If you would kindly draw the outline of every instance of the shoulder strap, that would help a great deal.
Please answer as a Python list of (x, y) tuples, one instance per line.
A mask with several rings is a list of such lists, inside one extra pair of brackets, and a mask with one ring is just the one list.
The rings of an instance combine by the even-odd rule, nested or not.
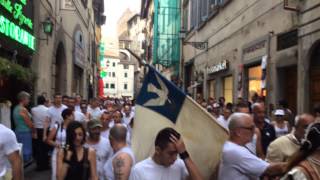
[(318, 180), (320, 178), (315, 170), (311, 165), (309, 161), (305, 160), (306, 161), (302, 161), (298, 166), (302, 168), (305, 173), (306, 171), (306, 175), (311, 179), (309, 180)]
[(57, 135), (60, 128), (60, 123), (56, 122), (55, 123), (57, 127), (56, 129), (55, 138), (57, 138)]
[(89, 148), (85, 147), (84, 147), (83, 162), (82, 167), (83, 165), (83, 173), (82, 180), (87, 180), (89, 176), (90, 172), (90, 163), (88, 159), (89, 153)]

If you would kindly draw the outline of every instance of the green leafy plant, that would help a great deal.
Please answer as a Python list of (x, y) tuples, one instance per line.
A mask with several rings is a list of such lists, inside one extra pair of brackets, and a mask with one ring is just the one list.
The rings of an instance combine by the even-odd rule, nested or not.
[(9, 61), (5, 59), (0, 57), (0, 77), (6, 77), (4, 76), (10, 77), (14, 77), (18, 80), (29, 83), (31, 83), (34, 81), (35, 77), (36, 76), (32, 73), (31, 69), (25, 68), (24, 67), (20, 65)]

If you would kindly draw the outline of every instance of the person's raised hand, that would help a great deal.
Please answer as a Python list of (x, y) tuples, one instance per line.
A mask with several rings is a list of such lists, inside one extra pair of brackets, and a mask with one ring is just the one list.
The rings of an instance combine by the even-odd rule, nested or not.
[(175, 146), (179, 154), (180, 154), (186, 151), (186, 148), (182, 138), (181, 136), (180, 139), (179, 139), (173, 135), (171, 133), (170, 140), (173, 144), (174, 143)]

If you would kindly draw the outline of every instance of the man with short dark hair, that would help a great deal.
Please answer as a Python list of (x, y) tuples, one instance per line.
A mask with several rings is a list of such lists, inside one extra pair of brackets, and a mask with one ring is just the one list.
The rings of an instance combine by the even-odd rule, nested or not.
[(60, 93), (56, 93), (54, 96), (54, 99), (53, 104), (48, 110), (48, 120), (50, 123), (51, 128), (53, 126), (57, 123), (61, 124), (60, 123), (64, 120), (63, 119), (61, 115), (62, 111), (68, 107), (62, 103), (62, 97)]
[(127, 105), (124, 105), (123, 110), (123, 122), (127, 125), (129, 125), (131, 121), (131, 120), (134, 116), (134, 112), (132, 110), (130, 105), (129, 104), (125, 104)]
[[(172, 128), (165, 128), (158, 133), (155, 140), (155, 152), (152, 157), (149, 158), (136, 164), (132, 170), (130, 177), (130, 180), (158, 180), (162, 179), (169, 180), (183, 180), (189, 178), (193, 180), (199, 180), (203, 179), (198, 169), (191, 159), (187, 151), (184, 143), (180, 134)], [(177, 159), (178, 153), (181, 159)]]
[(77, 111), (81, 112), (81, 108), (80, 105), (81, 107), (81, 102), (82, 98), (80, 94), (77, 94), (75, 97), (75, 111)]
[(107, 162), (104, 166), (105, 178), (109, 180), (128, 180), (131, 171), (131, 167), (135, 164), (135, 160), (133, 152), (129, 146), (126, 142), (127, 129), (124, 125), (120, 124), (115, 124), (111, 129), (110, 131), (109, 140), (112, 148), (114, 152), (114, 154)]
[(95, 98), (92, 98), (90, 102), (90, 106), (88, 107), (88, 111), (90, 118), (90, 120), (95, 119), (100, 119), (100, 118), (102, 114), (102, 112), (99, 106), (100, 106), (100, 104), (99, 99)]
[(62, 97), (62, 104), (66, 106), (67, 106), (69, 97), (70, 96), (64, 95)]
[(72, 97), (68, 97), (68, 101), (67, 102), (68, 108), (74, 111), (74, 120), (79, 122), (83, 124), (84, 125), (85, 125), (87, 117), (86, 119), (86, 117), (83, 113), (75, 110), (76, 98)]
[(48, 155), (49, 149), (48, 145), (44, 142), (44, 129), (45, 121), (48, 116), (48, 112), (47, 114), (48, 109), (45, 105), (46, 100), (44, 96), (38, 96), (37, 101), (37, 106), (32, 108), (31, 111), (33, 122), (36, 129), (37, 135), (33, 142), (34, 154), (36, 160), (37, 168), (38, 171), (49, 169), (49, 157)]

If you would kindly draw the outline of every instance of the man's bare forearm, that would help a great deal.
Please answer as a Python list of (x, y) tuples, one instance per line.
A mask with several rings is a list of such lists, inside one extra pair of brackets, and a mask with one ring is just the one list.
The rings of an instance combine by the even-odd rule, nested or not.
[(203, 180), (203, 178), (199, 170), (192, 160), (190, 159), (192, 158), (186, 158), (184, 161), (186, 166), (189, 173), (190, 179), (193, 180)]
[(9, 158), (8, 158), (11, 164), (12, 168), (12, 170), (13, 180), (23, 180), (22, 165), (22, 160), (19, 154), (19, 151), (15, 151), (17, 152), (13, 152), (10, 156), (9, 154)]

